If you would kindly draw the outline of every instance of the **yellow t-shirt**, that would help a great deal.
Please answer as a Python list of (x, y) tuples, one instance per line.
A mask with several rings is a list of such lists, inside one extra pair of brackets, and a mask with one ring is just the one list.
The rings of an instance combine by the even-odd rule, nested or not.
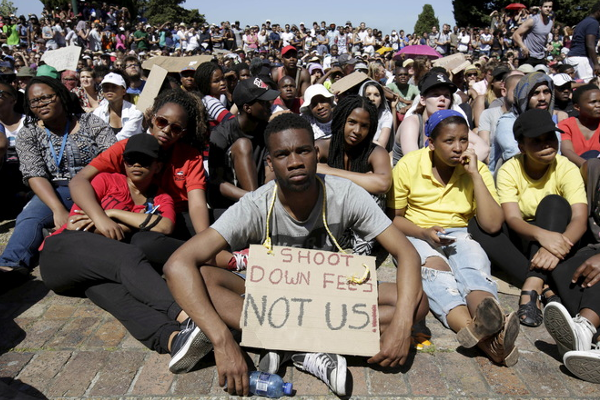
[(550, 166), (542, 178), (538, 180), (531, 179), (524, 171), (524, 154), (519, 154), (502, 165), (498, 172), (497, 179), (497, 186), (501, 204), (513, 202), (518, 203), (523, 219), (527, 221), (534, 219), (537, 208), (542, 199), (548, 195), (555, 194), (564, 197), (571, 205), (579, 203), (587, 204), (587, 199), (583, 179), (576, 165), (563, 156), (557, 155), (555, 160)]
[[(394, 168), (392, 173), (393, 184), (387, 196), (387, 207), (394, 209), (401, 209), (406, 207), (405, 217), (418, 226), (426, 228), (436, 225), (446, 228), (457, 227), (466, 227), (470, 219), (475, 215), (476, 207), (473, 182), (471, 178), (461, 165), (457, 166), (448, 184), (444, 186), (433, 177), (432, 168), (432, 152), (428, 147), (409, 153), (402, 158)], [(493, 197), (497, 203), (498, 199), (492, 176), (486, 165), (478, 161), (478, 170)]]

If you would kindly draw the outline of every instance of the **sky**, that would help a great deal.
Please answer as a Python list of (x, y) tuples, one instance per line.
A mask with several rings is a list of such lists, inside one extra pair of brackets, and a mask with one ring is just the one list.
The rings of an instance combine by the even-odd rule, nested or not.
[[(355, 0), (312, 2), (301, 1), (295, 2), (287, 2), (290, 6), (286, 6), (281, 2), (272, 4), (269, 11), (265, 11), (265, 7), (259, 7), (257, 2), (250, 2), (246, 0), (228, 0), (225, 4), (218, 1), (194, 0), (187, 0), (182, 6), (189, 9), (198, 9), (206, 18), (209, 23), (219, 23), (226, 20), (231, 21), (239, 20), (242, 26), (262, 23), (268, 19), (275, 23), (286, 24), (298, 24), (303, 21), (308, 27), (312, 27), (312, 22), (324, 20), (328, 23), (343, 24), (350, 19), (355, 27), (361, 22), (365, 22), (368, 26), (382, 30), (386, 34), (390, 33), (392, 29), (398, 30), (403, 29), (408, 33), (412, 33), (418, 14), (421, 13), (424, 2), (400, 1), (375, 2), (379, 9), (371, 10), (364, 6), (371, 4), (368, 0)], [(454, 25), (453, 9), (451, 0), (431, 0), (426, 2), (432, 5), (440, 24), (447, 23)], [(18, 7), (18, 15), (26, 15), (30, 13), (40, 14), (43, 8), (42, 3), (38, 0), (12, 0)], [(301, 7), (292, 4), (309, 4), (309, 7)], [(253, 3), (255, 7), (248, 7)]]

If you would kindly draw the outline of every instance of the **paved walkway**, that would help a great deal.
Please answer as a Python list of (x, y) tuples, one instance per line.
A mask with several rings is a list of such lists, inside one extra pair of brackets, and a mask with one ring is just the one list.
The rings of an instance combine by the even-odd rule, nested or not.
[[(199, 369), (186, 375), (171, 375), (168, 370), (169, 356), (157, 354), (148, 350), (131, 337), (114, 318), (87, 300), (57, 296), (45, 288), (36, 269), (35, 279), (18, 288), (0, 295), (0, 384), (40, 398), (65, 399), (215, 399), (228, 397), (218, 385), (214, 363), (209, 361)], [(458, 347), (453, 334), (430, 315), (425, 323), (432, 333), (434, 346), (425, 351), (413, 353), (407, 365), (396, 369), (371, 368), (360, 358), (347, 357), (353, 383), (351, 398), (412, 398), (419, 399), (456, 398), (540, 399), (565, 398), (600, 398), (600, 385), (587, 383), (570, 376), (558, 360), (556, 346), (544, 328), (522, 328), (518, 341), (520, 361), (511, 369), (495, 365), (477, 351)], [(316, 378), (288, 366), (283, 379), (293, 382), (297, 398), (314, 399), (335, 399), (326, 386)], [(506, 310), (516, 309), (517, 296), (504, 294), (499, 297)], [(0, 222), (0, 252), (4, 246), (12, 224)], [(394, 271), (390, 266), (380, 267), (379, 278), (393, 279)], [(257, 363), (257, 353), (249, 353)]]

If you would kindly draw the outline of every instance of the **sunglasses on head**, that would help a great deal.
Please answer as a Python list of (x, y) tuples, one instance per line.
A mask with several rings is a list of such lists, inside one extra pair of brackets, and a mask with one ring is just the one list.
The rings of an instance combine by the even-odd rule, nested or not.
[(180, 124), (176, 123), (169, 123), (169, 121), (164, 117), (156, 115), (154, 118), (154, 122), (157, 127), (162, 130), (163, 130), (169, 126), (171, 131), (174, 135), (178, 135), (186, 131), (186, 128), (183, 128)]
[(125, 163), (130, 166), (137, 164), (144, 168), (149, 168), (152, 164), (155, 159), (149, 155), (138, 153), (130, 153), (132, 154), (127, 154), (123, 156)]

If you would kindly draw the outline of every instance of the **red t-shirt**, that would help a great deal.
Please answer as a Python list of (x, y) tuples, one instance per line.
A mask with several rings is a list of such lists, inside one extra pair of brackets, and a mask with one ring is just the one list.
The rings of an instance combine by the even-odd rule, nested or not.
[[(95, 192), (97, 199), (103, 210), (116, 209), (132, 212), (141, 213), (145, 212), (145, 206), (135, 204), (131, 196), (127, 182), (127, 177), (119, 173), (100, 173), (92, 179), (91, 184)], [(175, 225), (175, 211), (172, 197), (160, 190), (154, 197), (153, 206), (159, 206), (155, 214), (159, 214), (164, 218), (171, 220)], [(81, 209), (76, 203), (71, 208), (69, 216), (78, 215), (75, 211)], [(54, 232), (51, 236), (57, 235), (66, 229), (67, 223)], [(43, 249), (44, 243), (41, 244), (39, 251)]]
[(575, 153), (579, 155), (591, 150), (595, 150), (600, 151), (600, 125), (589, 140), (586, 140), (579, 128), (576, 117), (571, 117), (561, 121), (557, 127), (565, 132), (561, 134), (561, 140), (571, 140)]
[[(197, 189), (205, 190), (206, 186), (206, 176), (203, 164), (203, 158), (201, 153), (196, 149), (186, 144), (176, 142), (170, 150), (171, 154), (168, 160), (165, 164), (160, 178), (159, 185), (163, 191), (172, 196), (175, 207), (177, 213), (188, 210), (188, 192)], [(116, 143), (93, 159), (89, 164), (101, 172), (118, 173), (125, 174), (123, 154), (127, 142), (127, 138)]]

